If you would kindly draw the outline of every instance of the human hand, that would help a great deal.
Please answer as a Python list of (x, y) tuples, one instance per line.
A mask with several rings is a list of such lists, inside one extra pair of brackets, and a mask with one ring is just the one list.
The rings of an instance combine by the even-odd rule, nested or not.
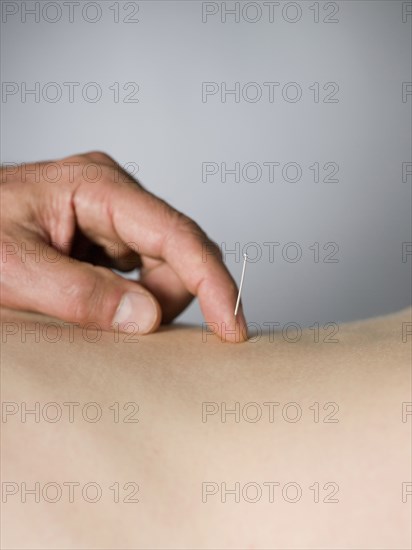
[[(205, 320), (213, 326), (219, 336), (228, 341), (244, 341), (247, 336), (246, 324), (241, 307), (236, 318), (233, 313), (237, 295), (237, 287), (222, 260), (218, 246), (210, 240), (197, 224), (146, 190), (121, 169), (117, 163), (104, 153), (95, 152), (69, 157), (56, 161), (1, 168), (1, 217), (0, 236), (2, 247), (0, 298), (1, 305), (11, 308), (41, 312), (81, 326), (93, 322), (106, 331), (114, 327), (126, 332), (133, 327), (143, 334), (155, 331), (162, 322), (169, 323), (188, 306), (194, 296), (198, 297)], [(112, 272), (109, 268), (128, 271), (136, 267), (141, 267), (139, 282), (128, 280)]]

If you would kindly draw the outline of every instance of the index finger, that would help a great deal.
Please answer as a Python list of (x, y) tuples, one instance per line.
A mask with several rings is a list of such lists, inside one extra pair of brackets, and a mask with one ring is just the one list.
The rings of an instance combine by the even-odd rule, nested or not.
[(139, 253), (152, 257), (162, 259), (171, 266), (189, 292), (198, 297), (201, 309), (209, 329), (219, 335), (224, 341), (239, 342), (247, 339), (247, 326), (241, 307), (235, 318), (234, 311), (238, 291), (237, 286), (223, 262), (218, 246), (210, 240), (201, 228), (192, 220), (174, 209), (164, 201), (141, 188), (107, 181), (102, 185), (95, 186), (84, 182), (77, 187), (73, 201), (80, 226), (92, 226), (96, 231), (96, 224), (102, 226), (102, 212), (107, 214), (115, 232), (125, 242), (138, 242)]

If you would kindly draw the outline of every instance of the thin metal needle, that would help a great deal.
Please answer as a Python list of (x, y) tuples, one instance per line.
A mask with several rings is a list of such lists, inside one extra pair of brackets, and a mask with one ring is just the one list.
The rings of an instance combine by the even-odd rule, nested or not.
[(244, 261), (242, 271), (241, 278), (240, 282), (238, 295), (235, 308), (234, 315), (235, 317), (237, 314), (240, 302), (241, 294), (243, 283), (245, 271), (247, 260), (247, 254), (245, 253), (243, 254), (244, 258)]

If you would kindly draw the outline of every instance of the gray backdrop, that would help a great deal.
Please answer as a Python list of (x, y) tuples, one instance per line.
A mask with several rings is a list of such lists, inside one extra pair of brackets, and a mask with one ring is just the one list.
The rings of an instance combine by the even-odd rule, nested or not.
[[(246, 273), (243, 300), (248, 320), (260, 323), (271, 321), (307, 324), (356, 319), (397, 310), (410, 304), (412, 252), (411, 241), (411, 38), (412, 2), (385, 1), (289, 2), (111, 1), (93, 2), (2, 2), (2, 136), (1, 159), (3, 163), (50, 159), (90, 150), (104, 150), (135, 173), (146, 187), (195, 219), (224, 250), (227, 264), (237, 281), (240, 277), (243, 251), (252, 258)], [(180, 318), (185, 321), (202, 321), (196, 302)]]

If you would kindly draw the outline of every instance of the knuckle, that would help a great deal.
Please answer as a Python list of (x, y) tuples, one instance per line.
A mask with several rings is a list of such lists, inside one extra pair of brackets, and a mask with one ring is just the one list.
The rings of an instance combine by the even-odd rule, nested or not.
[(207, 247), (210, 252), (219, 260), (223, 260), (223, 254), (221, 249), (217, 243), (209, 239), (208, 239), (206, 243), (204, 243)]
[(193, 250), (196, 249), (200, 258), (202, 257), (203, 243), (207, 241), (207, 236), (196, 222), (186, 215), (176, 210), (170, 208), (167, 204), (164, 211), (166, 223), (164, 227), (164, 233), (162, 236), (161, 256), (165, 258), (174, 251), (180, 250), (187, 247)]
[(176, 230), (192, 234), (197, 237), (201, 237), (203, 239), (207, 239), (206, 235), (200, 226), (192, 219), (186, 215), (180, 212), (175, 213), (174, 225)]
[(92, 151), (85, 154), (84, 156), (96, 162), (98, 162), (104, 164), (111, 164), (109, 165), (115, 164), (115, 162), (113, 158), (105, 152), (96, 150), (98, 151)]
[(106, 177), (110, 174), (109, 173), (117, 163), (110, 156), (103, 152), (99, 151), (93, 151), (91, 152), (73, 155), (60, 160), (59, 163), (65, 171), (66, 176), (70, 175), (70, 180), (74, 174), (75, 181), (91, 180), (94, 181), (100, 180), (101, 176)]

